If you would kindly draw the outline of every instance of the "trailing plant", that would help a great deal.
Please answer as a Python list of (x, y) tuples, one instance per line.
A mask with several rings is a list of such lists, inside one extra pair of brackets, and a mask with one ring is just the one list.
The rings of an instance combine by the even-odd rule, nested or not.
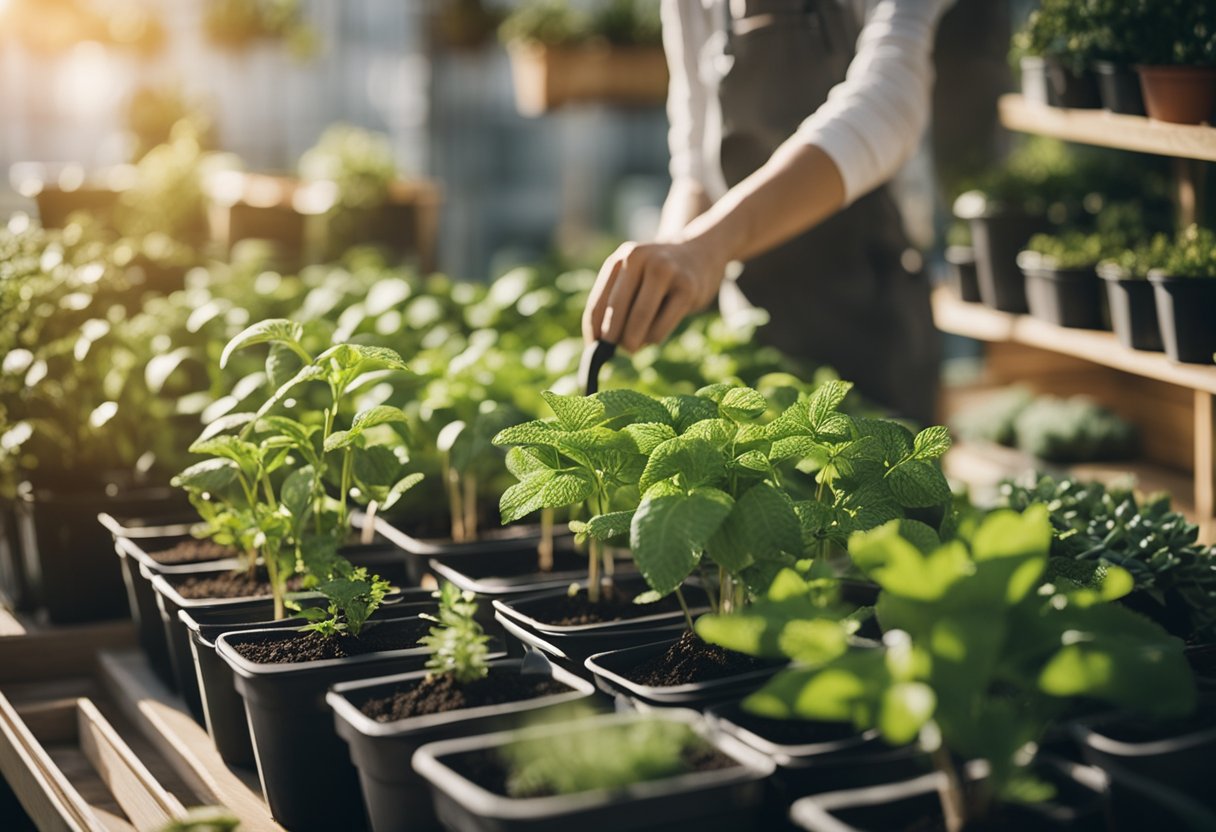
[[(337, 427), (345, 406), (364, 388), (407, 368), (396, 352), (382, 348), (338, 343), (314, 357), (303, 347), (303, 326), (281, 319), (263, 321), (247, 328), (228, 343), (219, 361), (222, 367), (235, 352), (259, 344), (270, 344), (266, 375), (276, 389), (255, 412), (230, 413), (211, 423), (190, 450), (211, 457), (181, 473), (176, 481), (189, 492), (195, 504), (219, 501), (222, 508), (200, 510), (230, 512), (256, 529), (253, 541), (267, 570), (275, 601), (276, 619), (284, 616), (287, 580), (298, 568), (312, 577), (350, 624), (374, 611), (383, 596), (375, 590), (378, 584), (357, 575), (336, 552), (350, 532), (350, 504), (393, 506), (422, 476), (404, 472), (408, 455), (401, 437), (391, 429), (406, 423), (406, 415), (397, 407), (379, 404), (357, 411), (344, 430)], [(308, 383), (324, 386), (329, 398), (321, 411), (299, 407), (296, 399)], [(297, 403), (296, 418), (275, 411)]]
[(434, 675), (451, 675), (458, 683), (466, 684), (488, 676), (489, 638), (475, 618), (478, 606), (473, 592), (460, 590), (452, 583), (445, 581), (440, 589), (433, 593), (440, 603), (437, 616), (426, 614), (421, 616), (437, 624), (418, 641), (432, 652), (425, 666)]
[(524, 738), (503, 747), (499, 752), (508, 771), (506, 788), (509, 796), (519, 798), (541, 795), (565, 795), (601, 789), (617, 790), (635, 784), (671, 777), (694, 770), (688, 760), (710, 749), (710, 745), (687, 724), (650, 716), (617, 725), (586, 726), (571, 722), (569, 730), (534, 738)]
[[(834, 624), (818, 615), (782, 616), (781, 598), (757, 610), (767, 615), (711, 619), (701, 627), (706, 637), (740, 648), (770, 646), (798, 661), (744, 701), (744, 708), (767, 717), (849, 721), (864, 731), (876, 727), (888, 742), (899, 745), (919, 740), (945, 775), (942, 802), (947, 829), (955, 832), (988, 814), (995, 800), (1040, 800), (1048, 790), (1026, 768), (1044, 731), (1078, 696), (1155, 716), (1183, 716), (1195, 706), (1195, 686), (1180, 643), (1151, 622), (1112, 602), (1132, 589), (1132, 577), (1114, 565), (1089, 586), (1042, 583), (1048, 567), (1051, 528), (1046, 507), (1034, 505), (1023, 513), (996, 511), (949, 542), (939, 545), (901, 535), (898, 521), (852, 537), (849, 550), (859, 569), (882, 588), (875, 612), (884, 633), (881, 649), (848, 647), (849, 622)], [(964, 788), (960, 762), (978, 758), (989, 762), (990, 776), (975, 787)]]
[[(1198, 527), (1173, 509), (1166, 493), (1141, 499), (1129, 488), (1043, 475), (1024, 485), (1009, 480), (1000, 486), (1000, 504), (1019, 511), (1037, 503), (1048, 506), (1052, 528), (1050, 575), (1058, 572), (1083, 580), (1109, 562), (1126, 570), (1135, 580), (1136, 595), (1125, 599), (1176, 635), (1189, 641), (1216, 641), (1216, 556), (1210, 548), (1198, 543)], [(1085, 567), (1078, 573), (1072, 563)]]

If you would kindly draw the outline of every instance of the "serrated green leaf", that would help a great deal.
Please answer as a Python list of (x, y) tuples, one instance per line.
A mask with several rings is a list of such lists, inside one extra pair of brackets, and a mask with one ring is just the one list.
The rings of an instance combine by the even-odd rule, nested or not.
[(356, 444), (362, 438), (359, 433), (352, 431), (340, 430), (332, 433), (324, 439), (323, 447), (324, 453), (330, 453), (350, 447)]
[(615, 538), (627, 536), (630, 531), (634, 510), (612, 512), (594, 516), (586, 524), (586, 535), (598, 540), (607, 541)]
[(694, 569), (708, 540), (731, 511), (734, 502), (726, 493), (713, 489), (695, 489), (685, 495), (662, 496), (643, 500), (632, 520), (630, 539), (635, 562), (651, 588), (663, 596), (673, 592)]
[(679, 475), (684, 488), (716, 484), (725, 475), (725, 458), (719, 450), (706, 440), (681, 436), (667, 441), (656, 447), (650, 456), (639, 482), (639, 490), (644, 493), (654, 483)]
[(265, 366), (267, 378), (271, 387), (276, 389), (289, 380), (301, 369), (304, 363), (301, 357), (294, 352), (292, 348), (281, 342), (272, 342), (270, 347)]
[(379, 425), (386, 424), (408, 424), (408, 416), (399, 408), (387, 405), (379, 405), (359, 412), (352, 421), (351, 431), (362, 432)]
[(915, 436), (913, 454), (920, 460), (932, 460), (940, 458), (952, 445), (948, 428), (941, 426), (933, 426), (923, 430)]
[(847, 424), (840, 420), (839, 408), (853, 386), (851, 382), (836, 380), (829, 380), (820, 385), (811, 396), (808, 405), (808, 422), (813, 432), (822, 436), (839, 436), (842, 425)]
[(568, 431), (577, 431), (594, 427), (602, 423), (606, 417), (606, 407), (603, 401), (594, 397), (566, 396), (547, 391), (542, 393), (542, 397), (554, 412), (561, 427)]
[(236, 413), (230, 413), (213, 420), (206, 426), (195, 441), (195, 444), (202, 442), (224, 433), (242, 428), (257, 418), (255, 414), (250, 412), (240, 412)]
[(723, 448), (734, 440), (738, 432), (736, 424), (728, 419), (716, 418), (700, 421), (690, 426), (683, 433), (681, 437), (702, 439), (709, 442), (719, 448)]
[(224, 458), (214, 458), (201, 461), (190, 466), (173, 478), (172, 483), (175, 487), (179, 487), (199, 492), (217, 492), (225, 488), (236, 480), (240, 469), (234, 461)]
[(877, 440), (881, 449), (883, 459), (888, 466), (897, 464), (914, 452), (914, 438), (910, 431), (896, 422), (880, 419), (860, 418), (853, 420), (859, 435), (872, 437)]
[(529, 447), (513, 446), (508, 449), (505, 459), (505, 463), (509, 472), (518, 479), (522, 479), (528, 475), (542, 469), (556, 469), (560, 465), (555, 456), (548, 460), (538, 453), (539, 449)]
[(294, 471), (286, 477), (280, 491), (280, 502), (295, 519), (297, 523), (304, 519), (309, 510), (314, 492), (315, 477), (316, 473), (312, 466), (305, 466)]
[(298, 346), (303, 334), (303, 328), (301, 324), (284, 319), (268, 319), (251, 325), (230, 340), (224, 348), (220, 358), (220, 367), (224, 369), (233, 353), (246, 347), (262, 343), (277, 342), (288, 343)]
[(661, 403), (670, 415), (670, 420), (677, 432), (681, 433), (694, 424), (705, 419), (716, 418), (718, 414), (717, 404), (710, 400), (696, 396), (679, 395), (662, 398)]
[(719, 404), (725, 396), (730, 390), (734, 389), (735, 385), (724, 383), (713, 383), (700, 388), (694, 393), (697, 397), (709, 400)]
[(911, 508), (928, 507), (944, 503), (952, 499), (948, 483), (941, 471), (935, 464), (916, 459), (910, 459), (886, 472), (886, 480), (893, 495), (901, 505)]
[(765, 476), (772, 472), (772, 467), (767, 457), (759, 451), (748, 451), (735, 458), (730, 464), (732, 469), (742, 474)]
[(353, 450), (352, 471), (358, 484), (371, 490), (378, 487), (386, 489), (398, 480), (403, 464), (391, 448), (383, 445), (376, 445)]
[(643, 422), (629, 425), (622, 428), (622, 433), (630, 437), (633, 441), (637, 451), (642, 454), (649, 455), (660, 444), (676, 436), (675, 430), (669, 424), (652, 422)]
[(784, 553), (798, 557), (804, 552), (800, 525), (793, 503), (784, 492), (766, 482), (761, 482), (748, 489), (737, 500), (734, 508), (718, 528), (708, 547), (708, 553), (714, 560), (733, 574), (738, 574), (757, 560), (776, 560)]
[(564, 432), (553, 423), (538, 421), (531, 421), (506, 428), (493, 437), (492, 443), (497, 446), (508, 446), (512, 445), (527, 446), (556, 447), (557, 440)]
[(393, 507), (402, 497), (407, 492), (424, 479), (424, 474), (416, 472), (407, 475), (394, 484), (381, 503), (381, 509), (387, 510)]
[(753, 421), (761, 417), (768, 410), (768, 403), (764, 396), (754, 389), (743, 387), (736, 387), (729, 390), (724, 394), (719, 403), (719, 408), (724, 416), (738, 422), (746, 422)]
[(408, 366), (396, 351), (383, 347), (353, 344), (338, 344), (326, 350), (314, 360), (314, 365), (321, 366), (330, 363), (353, 374), (361, 374), (381, 370), (408, 370)]
[(631, 417), (635, 423), (657, 423), (671, 426), (671, 415), (659, 401), (644, 394), (631, 390), (619, 389), (599, 392), (590, 397), (604, 404), (604, 417), (609, 420), (615, 420), (624, 417)]

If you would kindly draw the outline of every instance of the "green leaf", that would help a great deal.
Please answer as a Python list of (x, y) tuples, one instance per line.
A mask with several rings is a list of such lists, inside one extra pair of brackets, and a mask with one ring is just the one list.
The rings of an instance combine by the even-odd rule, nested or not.
[(917, 459), (910, 459), (887, 471), (886, 478), (892, 493), (902, 506), (911, 508), (928, 507), (948, 502), (951, 498), (950, 488), (942, 472), (935, 464)]
[(747, 422), (756, 420), (764, 414), (768, 407), (768, 403), (764, 396), (756, 390), (745, 387), (737, 387), (729, 390), (724, 394), (719, 403), (719, 408), (724, 416), (738, 422)]
[(212, 458), (193, 464), (173, 478), (172, 483), (175, 487), (185, 488), (193, 491), (213, 493), (220, 491), (235, 481), (239, 472), (239, 467), (234, 461), (224, 458)]
[(351, 431), (361, 433), (373, 427), (384, 424), (408, 424), (408, 416), (399, 408), (387, 405), (379, 405), (359, 412), (352, 421)]
[(719, 448), (723, 448), (735, 439), (738, 432), (737, 425), (728, 419), (715, 418), (700, 421), (690, 426), (681, 436), (690, 439), (695, 438), (704, 440)]
[(294, 471), (285, 478), (280, 493), (280, 502), (298, 522), (304, 518), (310, 508), (314, 491), (316, 472), (312, 466), (305, 466)]
[(258, 418), (254, 413), (246, 412), (238, 412), (224, 415), (211, 421), (203, 430), (195, 441), (195, 443), (203, 442), (221, 434), (241, 428)]
[(323, 446), (324, 453), (330, 453), (350, 447), (358, 442), (361, 438), (361, 434), (354, 431), (339, 430), (332, 433), (326, 437)]
[(635, 423), (656, 423), (671, 427), (671, 415), (659, 401), (644, 394), (631, 390), (620, 389), (604, 391), (594, 394), (591, 398), (604, 404), (604, 419), (613, 420), (623, 417), (632, 417)]
[(359, 374), (382, 370), (409, 370), (407, 366), (398, 353), (390, 349), (382, 347), (352, 344), (338, 344), (326, 350), (314, 360), (314, 364), (320, 367), (330, 363), (352, 374)]
[(622, 432), (632, 439), (639, 453), (647, 455), (651, 454), (658, 445), (676, 436), (675, 430), (669, 425), (663, 423), (649, 422), (628, 425), (622, 428)]
[(717, 404), (708, 399), (696, 396), (678, 395), (662, 398), (661, 403), (670, 415), (670, 420), (677, 432), (681, 433), (695, 423), (706, 419), (715, 418), (719, 415)]
[(586, 524), (585, 530), (587, 535), (597, 540), (606, 541), (629, 535), (635, 510), (624, 511), (610, 512), (592, 517)]
[(650, 456), (639, 482), (639, 490), (644, 493), (654, 483), (679, 475), (685, 488), (716, 484), (725, 476), (725, 459), (722, 453), (707, 440), (694, 438), (678, 437), (658, 445)]
[(840, 406), (853, 386), (851, 382), (836, 380), (830, 380), (823, 383), (811, 396), (808, 407), (808, 422), (811, 429), (818, 436), (839, 439), (849, 438), (851, 421), (838, 412)]
[(311, 458), (315, 456), (315, 448), (312, 436), (320, 429), (315, 426), (305, 425), (291, 418), (279, 415), (263, 416), (258, 422), (257, 429), (258, 433), (271, 432), (276, 433), (288, 440), (292, 446), (304, 452)]
[(270, 319), (253, 324), (231, 339), (223, 349), (220, 360), (220, 367), (224, 369), (233, 353), (246, 347), (262, 343), (277, 342), (299, 346), (299, 342), (303, 335), (303, 328), (301, 324), (284, 319)]
[(539, 452), (543, 450), (529, 447), (513, 446), (508, 449), (505, 459), (505, 463), (509, 472), (518, 479), (522, 479), (528, 475), (540, 470), (557, 468), (560, 464), (555, 455), (553, 459), (544, 459)]
[(266, 375), (271, 387), (276, 389), (292, 378), (302, 367), (304, 363), (302, 358), (289, 346), (285, 343), (279, 342), (272, 342), (266, 361)]
[(913, 452), (917, 459), (926, 460), (939, 459), (952, 446), (948, 428), (941, 426), (933, 426), (923, 430), (915, 436)]
[(424, 479), (424, 474), (416, 472), (407, 475), (394, 484), (380, 504), (383, 511), (391, 508), (400, 500), (403, 495)]
[(543, 508), (560, 508), (581, 503), (588, 498), (596, 486), (590, 476), (581, 470), (571, 469), (556, 471), (549, 469), (540, 469), (505, 490), (500, 500), (500, 511), (503, 524), (511, 523)]
[(802, 540), (800, 524), (792, 502), (784, 492), (766, 482), (761, 482), (744, 492), (737, 500), (734, 508), (718, 528), (707, 548), (710, 556), (731, 573), (737, 575), (756, 560), (776, 560), (783, 552), (797, 557), (802, 554)]
[(396, 482), (403, 467), (403, 463), (390, 447), (380, 445), (354, 449), (352, 463), (352, 470), (356, 481), (361, 485), (368, 488), (382, 487), (386, 488)]
[(763, 453), (754, 450), (743, 453), (730, 462), (730, 466), (735, 472), (741, 474), (766, 476), (772, 472), (772, 467), (768, 459)]
[(914, 437), (905, 427), (893, 421), (871, 418), (858, 418), (853, 421), (860, 436), (874, 438), (879, 444), (883, 460), (889, 467), (901, 462), (914, 452)]
[(326, 374), (324, 368), (313, 365), (306, 365), (294, 376), (287, 382), (278, 388), (263, 404), (256, 412), (256, 416), (260, 418), (266, 415), (289, 395), (296, 387), (307, 382), (325, 378)]
[(905, 745), (914, 741), (924, 726), (931, 718), (937, 704), (933, 689), (924, 683), (908, 681), (895, 683), (882, 692), (878, 724), (878, 728), (886, 740), (893, 745)]
[(542, 393), (542, 397), (554, 412), (562, 428), (568, 431), (577, 431), (594, 427), (602, 423), (606, 417), (606, 407), (603, 401), (594, 397), (566, 396), (547, 391)]
[(940, 599), (952, 585), (971, 573), (972, 565), (965, 546), (957, 540), (941, 547), (926, 555), (899, 535), (899, 521), (892, 521), (873, 531), (856, 533), (849, 539), (849, 552), (858, 568), (893, 596), (919, 601), (932, 601)]
[(499, 446), (528, 446), (555, 447), (559, 438), (563, 435), (563, 431), (552, 423), (539, 421), (532, 421), (506, 428), (493, 437), (492, 444)]
[(695, 567), (708, 540), (730, 512), (734, 502), (726, 493), (713, 489), (695, 489), (685, 495), (674, 495), (643, 499), (632, 520), (630, 540), (635, 561), (650, 587), (663, 596), (673, 592)]

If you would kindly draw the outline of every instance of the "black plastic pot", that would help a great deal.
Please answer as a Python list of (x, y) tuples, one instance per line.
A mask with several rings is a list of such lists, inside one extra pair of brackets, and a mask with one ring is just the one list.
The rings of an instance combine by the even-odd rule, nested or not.
[[(245, 659), (234, 648), (233, 643), (293, 639), (300, 634), (278, 628), (221, 634), (216, 643), (218, 653), (234, 672), (236, 689), (243, 698), (263, 792), (275, 820), (292, 832), (356, 830), (366, 826), (359, 798), (358, 776), (334, 727), (332, 714), (325, 702), (325, 692), (330, 686), (351, 680), (421, 669), (430, 654), (423, 646), (311, 663), (258, 664)], [(366, 627), (392, 626), (399, 622), (376, 622)]]
[[(299, 619), (273, 620), (273, 602), (265, 599), (236, 609), (210, 609), (182, 610), (177, 614), (189, 633), (191, 655), (205, 725), (221, 758), (230, 765), (253, 768), (255, 761), (244, 704), (236, 690), (232, 669), (217, 655), (215, 643), (222, 633), (264, 629), (293, 629), (302, 625)], [(427, 589), (406, 589), (389, 597), (390, 603), (373, 614), (373, 620), (389, 620), (433, 611), (436, 603)]]
[(966, 302), (979, 303), (981, 299), (975, 249), (971, 246), (949, 246), (945, 252), (945, 258), (950, 267), (948, 271), (949, 283), (955, 294), (962, 300)]
[(1020, 211), (999, 209), (990, 205), (978, 214), (968, 217), (971, 230), (981, 297), (984, 304), (998, 310), (1013, 313), (1026, 313), (1028, 309), (1024, 276), (1017, 265), (1017, 256), (1032, 236), (1047, 228), (1046, 218), (1033, 216)]
[[(933, 772), (910, 780), (865, 788), (833, 792), (802, 798), (792, 805), (790, 815), (795, 827), (810, 832), (900, 832), (911, 829), (934, 828), (926, 819), (941, 818), (939, 790), (945, 775)], [(998, 827), (1039, 832), (1101, 832), (1105, 829), (1102, 790), (1104, 779), (1100, 772), (1062, 761), (1047, 765), (1038, 765), (1035, 773), (1055, 787), (1057, 794), (1048, 801), (1032, 804), (1003, 804), (999, 811), (1006, 825)], [(969, 777), (983, 771), (981, 766), (969, 766)]]
[(1173, 832), (1211, 832), (1216, 829), (1216, 812), (1197, 800), (1167, 785), (1136, 775), (1114, 763), (1106, 763), (1102, 769), (1109, 782), (1107, 793), (1109, 832), (1142, 832), (1147, 829), (1169, 830)]
[(1155, 270), (1147, 275), (1154, 289), (1160, 330), (1166, 354), (1173, 361), (1187, 363), (1212, 364), (1216, 346), (1216, 286), (1216, 278), (1174, 277)]
[(627, 678), (628, 671), (642, 663), (667, 651), (677, 639), (668, 640), (593, 655), (586, 660), (585, 667), (591, 672), (598, 687), (615, 698), (623, 698), (645, 706), (674, 706), (700, 709), (740, 697), (761, 685), (785, 665), (777, 664), (725, 678), (665, 687), (658, 687), (640, 684)]
[(1183, 650), (1195, 676), (1197, 685), (1201, 691), (1216, 691), (1216, 644), (1199, 644), (1195, 645), (1189, 645)]
[(816, 740), (788, 743), (789, 722), (758, 717), (745, 713), (739, 701), (714, 706), (707, 711), (707, 717), (718, 730), (730, 735), (772, 759), (777, 767), (772, 780), (775, 802), (785, 808), (792, 800), (811, 794), (865, 787), (911, 779), (929, 772), (931, 765), (928, 755), (916, 746), (892, 747), (880, 739), (877, 730), (859, 732), (847, 723), (801, 723), (815, 726)]
[(154, 671), (174, 692), (179, 688), (173, 671), (165, 634), (151, 581), (145, 574), (189, 575), (216, 569), (236, 569), (239, 563), (235, 558), (188, 564), (160, 564), (151, 554), (165, 550), (190, 537), (190, 523), (155, 525), (141, 521), (122, 522), (103, 512), (97, 519), (113, 536), (115, 550), (119, 558), (130, 614), (135, 624), (139, 643)]
[(75, 623), (126, 617), (129, 610), (119, 562), (113, 557), (113, 545), (110, 533), (96, 521), (101, 512), (122, 517), (163, 515), (172, 513), (183, 502), (178, 491), (166, 488), (122, 488), (100, 485), (70, 492), (22, 484), (16, 508), (24, 575), (34, 603), (45, 608), (51, 623)]
[(1093, 70), (1096, 77), (1101, 104), (1104, 109), (1113, 113), (1141, 116), (1146, 114), (1139, 76), (1133, 67), (1109, 61), (1094, 61)]
[[(438, 581), (450, 581), (462, 590), (467, 590), (483, 598), (510, 599), (550, 589), (565, 588), (584, 579), (587, 573), (587, 555), (569, 550), (559, 550), (555, 554), (553, 571), (537, 572), (535, 560), (520, 573), (502, 574), (507, 571), (500, 562), (491, 557), (472, 556), (450, 557), (446, 559), (428, 559), (428, 568)], [(616, 576), (631, 577), (639, 574), (630, 558), (615, 560)], [(522, 562), (515, 562), (507, 567), (522, 566)]]
[(12, 499), (0, 499), (0, 604), (18, 612), (26, 612), (35, 608), (34, 598), (26, 579), (18, 532), (16, 505)]
[(1153, 286), (1146, 279), (1129, 277), (1123, 269), (1099, 267), (1098, 274), (1104, 280), (1112, 327), (1119, 342), (1124, 346), (1131, 349), (1161, 352), (1163, 347)]
[(433, 788), (436, 814), (447, 829), (474, 832), (535, 832), (574, 828), (582, 832), (664, 832), (695, 829), (701, 832), (739, 832), (762, 829), (760, 811), (764, 793), (763, 782), (773, 771), (773, 762), (731, 737), (713, 734), (693, 712), (667, 709), (661, 717), (689, 724), (724, 754), (739, 762), (739, 766), (640, 783), (618, 791), (599, 790), (577, 794), (521, 799), (513, 799), (487, 790), (450, 767), (466, 754), (484, 754), (525, 737), (538, 738), (577, 731), (580, 724), (595, 725), (627, 722), (643, 718), (636, 714), (611, 714), (586, 721), (440, 742), (424, 746), (414, 755), (414, 768)]
[[(686, 627), (683, 612), (678, 610), (647, 615), (623, 620), (580, 625), (556, 625), (536, 619), (533, 614), (537, 607), (550, 599), (561, 597), (568, 591), (564, 588), (540, 592), (519, 598), (494, 599), (495, 616), (507, 632), (525, 644), (538, 650), (568, 669), (580, 674), (586, 674), (585, 662), (591, 655), (677, 638)], [(642, 577), (634, 575), (617, 579), (616, 585), (621, 591), (636, 595), (648, 589)], [(694, 615), (708, 610), (708, 600), (700, 589), (689, 588), (687, 597)]]
[(1025, 286), (1029, 310), (1033, 317), (1062, 327), (1090, 329), (1105, 329), (1102, 309), (1102, 285), (1093, 266), (1085, 268), (1063, 269), (1054, 267), (1049, 260), (1035, 252), (1023, 251), (1018, 256), (1017, 261), (1025, 276)]
[[(179, 611), (186, 610), (196, 617), (209, 611), (222, 612), (232, 615), (231, 622), (266, 620), (265, 603), (270, 597), (189, 599), (182, 596), (175, 588), (190, 577), (211, 574), (220, 574), (232, 570), (224, 566), (207, 569), (205, 564), (190, 574), (156, 574), (141, 565), (140, 571), (153, 587), (169, 654), (170, 666), (180, 694), (191, 712), (200, 724), (205, 721), (191, 650), (188, 630), (179, 617)], [(404, 563), (399, 550), (384, 543), (344, 547), (343, 554), (355, 564), (369, 566), (376, 572), (399, 586), (405, 582)]]
[(1216, 810), (1216, 793), (1211, 786), (1211, 763), (1216, 757), (1216, 722), (1211, 717), (1211, 710), (1216, 700), (1209, 697), (1201, 701), (1198, 713), (1202, 716), (1192, 724), (1180, 722), (1163, 726), (1156, 735), (1144, 718), (1127, 716), (1107, 716), (1073, 723), (1072, 730), (1085, 762), (1102, 768), (1114, 768), (1174, 790), (1202, 803), (1210, 810)]
[(530, 668), (526, 663), (533, 660), (505, 659), (490, 662), (490, 666), (501, 671), (526, 672), (539, 677), (550, 677), (570, 688), (565, 692), (507, 704), (454, 711), (390, 722), (379, 722), (364, 715), (359, 708), (370, 699), (390, 695), (400, 684), (422, 680), (429, 671), (420, 671), (335, 685), (325, 697), (335, 715), (336, 731), (348, 743), (351, 758), (358, 771), (365, 805), (373, 832), (418, 832), (439, 828), (426, 782), (411, 769), (411, 759), (417, 749), (428, 742), (487, 733), (516, 727), (524, 717), (532, 718), (545, 710), (595, 695), (591, 684), (535, 656), (538, 665)]
[(1089, 72), (1074, 72), (1057, 59), (1034, 56), (1027, 56), (1020, 59), (1022, 95), (1028, 100), (1038, 104), (1061, 108), (1094, 109), (1101, 106), (1097, 83)]

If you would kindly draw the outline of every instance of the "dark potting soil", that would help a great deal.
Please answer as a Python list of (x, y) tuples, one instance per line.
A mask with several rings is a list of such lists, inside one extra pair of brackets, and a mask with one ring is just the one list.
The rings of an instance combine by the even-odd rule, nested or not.
[(168, 549), (148, 554), (157, 563), (171, 565), (206, 562), (238, 557), (239, 553), (235, 548), (221, 545), (209, 540), (201, 540), (189, 539), (180, 542)]
[[(553, 796), (551, 791), (538, 791), (527, 794), (508, 795), (507, 783), (510, 773), (506, 763), (497, 749), (480, 749), (445, 759), (445, 763), (456, 772), (486, 790), (499, 795), (526, 798)], [(699, 744), (686, 750), (684, 754), (685, 769), (679, 773), (708, 772), (736, 767), (740, 763), (707, 744)]]
[(563, 595), (527, 603), (527, 612), (533, 619), (548, 624), (560, 626), (574, 626), (610, 622), (680, 611), (678, 599), (672, 595), (652, 604), (634, 604), (631, 595), (614, 588), (606, 588), (597, 602), (590, 602), (585, 589), (581, 590), (575, 596)]
[(851, 723), (823, 722), (794, 719), (788, 720), (775, 719), (758, 716), (747, 712), (741, 707), (735, 707), (722, 715), (732, 723), (772, 743), (790, 746), (806, 745), (838, 741), (857, 736), (859, 732)]
[(295, 633), (292, 637), (263, 640), (234, 641), (232, 646), (240, 656), (256, 663), (271, 664), (309, 662), (414, 648), (418, 646), (418, 640), (429, 631), (430, 625), (426, 620), (404, 620), (384, 623), (367, 627), (359, 636), (341, 635), (330, 637), (311, 632)]
[(625, 676), (633, 682), (652, 687), (665, 687), (716, 680), (764, 668), (769, 664), (760, 659), (705, 643), (692, 632), (685, 631), (677, 641), (664, 652), (624, 672)]
[[(268, 596), (272, 594), (271, 587), (265, 570), (260, 568), (253, 574), (243, 570), (213, 575), (191, 577), (175, 584), (175, 588), (182, 597), (188, 599), (217, 599)], [(302, 584), (302, 577), (296, 576), (289, 579), (287, 585), (289, 590), (298, 590)]]
[(499, 670), (491, 668), (488, 677), (462, 684), (449, 674), (426, 677), (419, 681), (398, 687), (391, 695), (368, 700), (359, 708), (365, 715), (380, 722), (388, 722), (407, 718), (521, 701), (564, 692), (568, 690), (566, 686), (547, 677), (525, 676), (514, 670)]

